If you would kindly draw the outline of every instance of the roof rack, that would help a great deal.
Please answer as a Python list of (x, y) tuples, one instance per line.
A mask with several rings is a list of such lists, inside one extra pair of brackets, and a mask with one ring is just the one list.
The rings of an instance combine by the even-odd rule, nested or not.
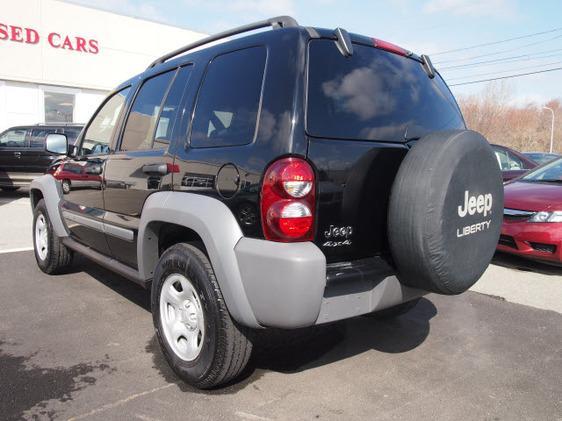
[(297, 27), (299, 26), (296, 20), (289, 16), (279, 16), (234, 28), (202, 39), (182, 47), (160, 57), (151, 63), (148, 67), (149, 69), (159, 64), (161, 64), (172, 58), (195, 48), (215, 41), (242, 33), (271, 26), (273, 29), (293, 27)]

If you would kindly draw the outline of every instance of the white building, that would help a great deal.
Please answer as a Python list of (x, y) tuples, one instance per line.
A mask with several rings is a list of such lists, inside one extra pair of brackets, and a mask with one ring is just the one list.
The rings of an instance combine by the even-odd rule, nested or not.
[(126, 16), (56, 0), (18, 0), (0, 2), (0, 131), (15, 125), (25, 125), (48, 122), (66, 122), (85, 123), (108, 92), (121, 82), (142, 71), (156, 58), (174, 49), (199, 39), (205, 35), (181, 28)]

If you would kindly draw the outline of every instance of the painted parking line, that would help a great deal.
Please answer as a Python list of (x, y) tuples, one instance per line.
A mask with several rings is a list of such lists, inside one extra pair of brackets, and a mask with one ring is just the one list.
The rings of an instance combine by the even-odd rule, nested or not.
[(14, 253), (19, 252), (28, 251), (32, 251), (33, 249), (33, 247), (23, 247), (19, 248), (16, 248), (0, 250), (0, 254)]

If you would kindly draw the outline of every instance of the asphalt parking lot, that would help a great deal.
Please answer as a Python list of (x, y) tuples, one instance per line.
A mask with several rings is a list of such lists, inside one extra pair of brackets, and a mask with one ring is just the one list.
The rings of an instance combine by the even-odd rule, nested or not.
[(57, 419), (224, 420), (393, 419), (562, 420), (562, 270), (499, 256), (473, 290), (455, 298), (428, 294), (412, 312), (395, 320), (379, 321), (364, 317), (305, 332), (260, 335), (261, 346), (242, 381), (211, 393), (198, 391), (180, 383), (165, 363), (154, 338), (147, 291), (80, 258), (70, 273), (51, 277), (37, 270), (31, 247), (29, 202), (24, 193), (0, 196), (0, 269), (2, 289), (0, 304), (0, 419)]

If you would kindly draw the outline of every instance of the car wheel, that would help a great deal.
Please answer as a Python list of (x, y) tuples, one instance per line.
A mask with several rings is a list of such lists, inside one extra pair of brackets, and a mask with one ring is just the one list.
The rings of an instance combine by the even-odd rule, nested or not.
[(5, 192), (14, 192), (20, 189), (20, 187), (12, 186), (3, 186), (5, 187), (0, 187), (1, 190)]
[(48, 274), (52, 274), (59, 273), (70, 266), (72, 261), (72, 251), (62, 244), (61, 239), (55, 235), (43, 198), (41, 199), (36, 206), (34, 210), (33, 229), (33, 240), (35, 256), (38, 265), (41, 270)]
[(70, 193), (71, 189), (71, 181), (66, 179), (62, 181), (62, 189), (64, 194), (66, 194)]
[(421, 298), (419, 298), (382, 310), (367, 314), (367, 316), (372, 317), (378, 319), (388, 319), (397, 317), (407, 313), (411, 310), (417, 305)]
[(247, 329), (237, 324), (230, 316), (209, 260), (203, 251), (191, 244), (179, 243), (166, 250), (162, 255), (157, 265), (152, 285), (152, 313), (157, 336), (165, 357), (172, 368), (181, 379), (197, 388), (206, 389), (218, 386), (236, 378), (247, 365), (252, 349), (252, 343), (249, 339)]

